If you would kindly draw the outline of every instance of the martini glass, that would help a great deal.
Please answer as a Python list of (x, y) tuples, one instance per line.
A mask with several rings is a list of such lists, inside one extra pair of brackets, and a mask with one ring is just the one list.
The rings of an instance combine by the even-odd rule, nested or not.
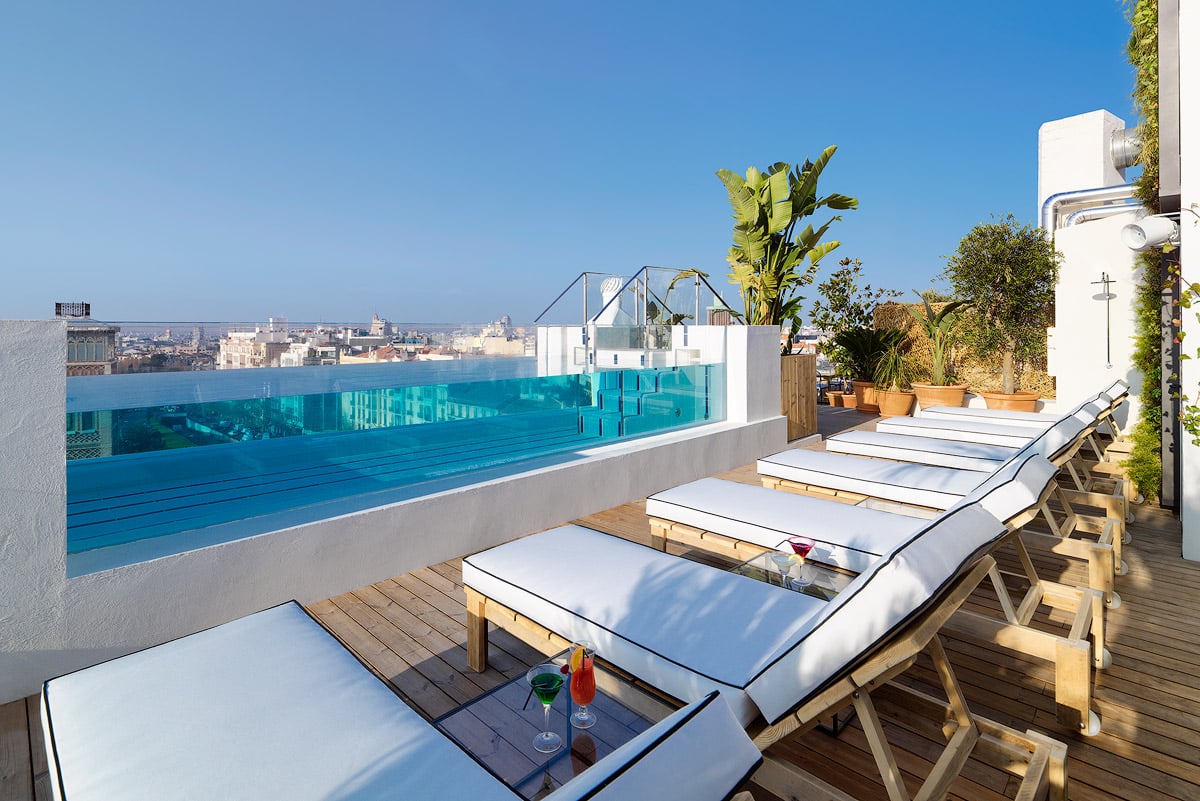
[(811, 578), (807, 575), (805, 560), (815, 546), (815, 542), (812, 538), (797, 535), (788, 537), (787, 541), (800, 563), (800, 574), (796, 581), (798, 585), (805, 586), (811, 583)]
[(544, 715), (544, 730), (533, 738), (533, 748), (540, 753), (553, 753), (562, 746), (562, 738), (556, 733), (550, 731), (550, 708), (555, 698), (565, 682), (565, 678), (559, 665), (547, 663), (530, 668), (526, 676), (527, 680), (543, 705)]
[(788, 587), (794, 555), (780, 551), (775, 551), (770, 554), (770, 560), (774, 563), (780, 574), (780, 584), (784, 587)]

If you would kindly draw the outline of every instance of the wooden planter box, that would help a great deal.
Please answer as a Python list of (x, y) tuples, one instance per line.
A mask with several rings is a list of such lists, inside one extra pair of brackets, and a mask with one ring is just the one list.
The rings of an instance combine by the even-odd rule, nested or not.
[(787, 437), (789, 441), (813, 434), (817, 432), (817, 391), (816, 354), (795, 354), (781, 357), (781, 412), (787, 419)]

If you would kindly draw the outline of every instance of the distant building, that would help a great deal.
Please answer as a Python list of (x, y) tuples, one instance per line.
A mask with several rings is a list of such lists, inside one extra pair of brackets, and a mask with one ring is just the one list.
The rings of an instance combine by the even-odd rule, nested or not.
[[(67, 354), (66, 375), (71, 376), (110, 375), (117, 358), (117, 343), (120, 330), (118, 326), (90, 320), (90, 303), (80, 302), (55, 303), (55, 317), (67, 320)], [(66, 456), (68, 460), (109, 456), (113, 454), (112, 410), (69, 412), (66, 417)]]
[[(253, 332), (231, 332), (220, 340), (216, 365), (216, 369), (239, 369), (281, 366), (281, 356), (290, 349), (291, 345), (286, 330), (275, 330), (263, 331), (259, 329)], [(272, 328), (276, 326), (276, 321), (272, 319)]]
[(390, 321), (379, 317), (377, 314), (373, 314), (370, 331), (370, 335), (374, 337), (392, 337), (394, 332)]
[(363, 352), (343, 355), (341, 362), (347, 364), (356, 364), (389, 362), (408, 361), (409, 357), (405, 350), (391, 345), (386, 345)]
[(280, 355), (279, 366), (284, 367), (318, 366), (333, 365), (339, 364), (339, 349), (336, 345), (328, 344), (315, 344), (311, 341), (291, 342), (288, 349)]
[(112, 367), (116, 360), (118, 335), (121, 330), (118, 326), (91, 320), (90, 303), (76, 302), (64, 303), (55, 303), (55, 317), (67, 320), (67, 376), (107, 375), (112, 373)]

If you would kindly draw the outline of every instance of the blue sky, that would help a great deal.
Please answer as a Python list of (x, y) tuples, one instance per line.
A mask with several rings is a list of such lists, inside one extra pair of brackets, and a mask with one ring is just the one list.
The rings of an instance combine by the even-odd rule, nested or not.
[(834, 143), (840, 148), (822, 177), (821, 190), (857, 196), (861, 204), (830, 231), (843, 245), (824, 262), (825, 273), (843, 256), (860, 258), (870, 282), (904, 290), (929, 286), (964, 233), (994, 212), (1036, 222), (1037, 130), (1047, 121), (1105, 107), (1133, 125), (1124, 7), (1119, 0), (772, 2), (281, 2), (72, 2), (5, 4), (0, 19), (0, 319), (48, 318), (56, 300), (90, 300), (95, 317), (108, 320), (367, 320), (374, 312), (396, 321), (481, 322), (507, 315), (528, 322), (583, 270), (630, 274), (644, 264), (700, 268), (730, 300), (737, 297), (724, 275), (732, 221), (716, 169), (800, 161)]

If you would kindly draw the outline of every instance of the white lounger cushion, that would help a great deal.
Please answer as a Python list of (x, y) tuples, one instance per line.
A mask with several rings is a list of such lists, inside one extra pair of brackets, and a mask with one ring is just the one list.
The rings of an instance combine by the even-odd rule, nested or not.
[(947, 509), (980, 484), (985, 476), (978, 472), (881, 460), (803, 449), (790, 449), (757, 460), (757, 470), (759, 474), (800, 483), (937, 509)]
[[(707, 477), (651, 496), (647, 501), (647, 515), (769, 548), (786, 550), (786, 537), (802, 533), (815, 539), (814, 559), (859, 573), (930, 525), (927, 520), (894, 513)], [(1041, 455), (1028, 454), (1005, 465), (956, 501), (956, 505), (978, 503), (1000, 521), (1006, 521), (1034, 506), (1058, 469)]]
[(1019, 426), (928, 417), (895, 417), (882, 419), (876, 425), (876, 431), (883, 433), (903, 434), (1020, 448), (1049, 427), (1053, 422), (1043, 426)]
[(512, 801), (516, 796), (400, 700), (298, 605), (290, 603), (47, 682), (43, 691), (53, 783), (57, 761), (60, 799), (67, 801), (164, 801), (171, 799), (382, 799), (438, 796)]
[[(960, 571), (1006, 532), (1002, 524), (976, 504), (949, 512), (861, 574), (829, 603), (577, 526), (567, 526), (511, 542), (463, 559), (463, 583), (565, 637), (591, 639), (602, 657), (666, 692), (686, 701), (719, 686), (745, 725), (759, 712), (771, 724), (827, 686), (925, 607)], [(746, 693), (735, 703), (737, 690)]]
[(866, 569), (876, 560), (905, 541), (914, 533), (929, 526), (927, 520), (835, 502), (714, 478), (705, 478), (649, 496), (646, 508), (647, 515), (769, 548), (787, 550), (786, 539), (790, 535), (805, 534), (817, 541), (813, 554), (813, 559), (858, 573)]
[(944, 509), (979, 502), (997, 519), (1006, 520), (1036, 504), (1042, 492), (1057, 473), (1057, 467), (1035, 450), (1022, 451), (991, 475), (951, 468), (869, 459), (817, 451), (792, 449), (758, 461), (759, 473), (831, 489), (848, 490), (891, 501)]
[(933, 418), (1016, 426), (1048, 427), (1064, 415), (1052, 412), (1037, 412), (971, 407), (938, 406), (921, 409), (917, 417), (922, 418)]
[(1048, 426), (1069, 415), (1074, 414), (1090, 404), (1095, 404), (1101, 413), (1112, 412), (1123, 402), (1128, 393), (1128, 385), (1123, 381), (1118, 381), (1105, 389), (1084, 400), (1065, 413), (1037, 412), (971, 407), (957, 407), (939, 406), (921, 410), (919, 416), (924, 417), (1020, 426)]
[(856, 430), (850, 430), (828, 438), (825, 444), (828, 452), (887, 459), (991, 473), (1017, 453), (1018, 448), (919, 436)]
[[(47, 682), (43, 710), (55, 797), (61, 801), (218, 800), (289, 801), (340, 799), (462, 798), (515, 800), (519, 797), (407, 706), (295, 603), (288, 603), (203, 632)], [(722, 698), (714, 693), (680, 709), (547, 797), (553, 801), (604, 800), (680, 796), (722, 801), (760, 765), (761, 756)]]
[(756, 710), (744, 693), (750, 679), (766, 666), (769, 659), (805, 630), (805, 621), (816, 615), (825, 602), (811, 596), (792, 592), (572, 524), (513, 541), (463, 559), (463, 583), (567, 638), (595, 641), (598, 655), (685, 702), (718, 688), (744, 725), (753, 719)]

